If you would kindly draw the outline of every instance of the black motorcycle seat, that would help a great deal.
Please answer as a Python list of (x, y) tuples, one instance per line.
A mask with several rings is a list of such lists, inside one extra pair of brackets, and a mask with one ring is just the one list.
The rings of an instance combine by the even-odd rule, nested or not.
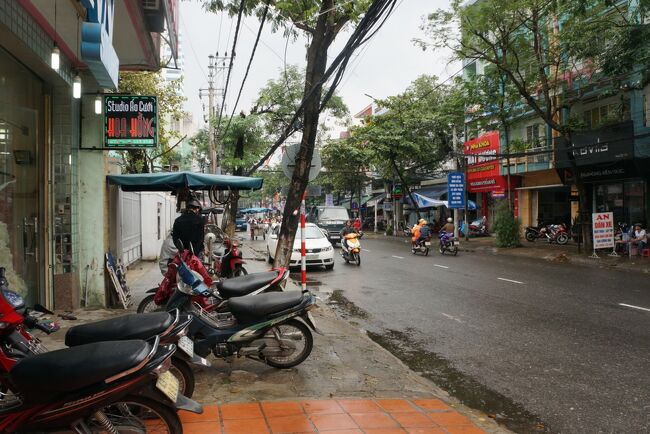
[(49, 393), (69, 392), (100, 383), (115, 375), (135, 367), (144, 360), (151, 350), (151, 345), (143, 340), (129, 340), (125, 341), (102, 342), (79, 346), (26, 357), (20, 360), (10, 372), (10, 379), (17, 389), (27, 397)]
[(172, 315), (166, 312), (154, 312), (156, 313), (136, 314), (132, 314), (91, 323), (75, 326), (68, 330), (65, 337), (65, 344), (70, 347), (82, 345), (97, 342), (136, 339), (140, 339), (147, 340), (165, 331), (172, 325), (174, 318)]
[(262, 317), (285, 310), (300, 304), (303, 298), (302, 291), (287, 291), (285, 292), (274, 292), (261, 294), (252, 296), (231, 298), (228, 302), (228, 306), (232, 314), (237, 318), (241, 318)]
[(217, 283), (217, 288), (221, 296), (225, 299), (247, 295), (269, 284), (279, 276), (277, 271), (254, 273), (221, 281)]

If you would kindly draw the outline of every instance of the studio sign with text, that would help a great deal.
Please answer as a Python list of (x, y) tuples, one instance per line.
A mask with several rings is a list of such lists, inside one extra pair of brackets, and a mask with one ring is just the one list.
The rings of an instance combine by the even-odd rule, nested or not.
[(157, 129), (157, 97), (150, 96), (104, 95), (104, 147), (110, 149), (152, 148), (157, 146), (158, 133)]

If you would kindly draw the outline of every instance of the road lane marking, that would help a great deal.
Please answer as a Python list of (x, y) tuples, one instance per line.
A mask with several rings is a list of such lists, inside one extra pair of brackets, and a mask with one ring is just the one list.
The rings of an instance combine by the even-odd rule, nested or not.
[(499, 277), (498, 280), (500, 280), (512, 283), (520, 284), (524, 284), (524, 282), (522, 282), (514, 280), (503, 278)]
[(370, 252), (370, 250), (366, 249), (361, 249), (366, 252)]
[(458, 318), (455, 317), (451, 315), (441, 312), (441, 314), (447, 318), (455, 321), (462, 324), (464, 322)]
[(404, 259), (404, 257), (392, 255), (393, 258), (402, 259)]
[(623, 306), (635, 309), (637, 309), (650, 312), (650, 309), (642, 307), (631, 305), (623, 303), (619, 303), (620, 306)]
[(435, 267), (444, 268), (442, 269), (447, 269), (450, 267), (446, 266), (437, 264), (434, 264)]

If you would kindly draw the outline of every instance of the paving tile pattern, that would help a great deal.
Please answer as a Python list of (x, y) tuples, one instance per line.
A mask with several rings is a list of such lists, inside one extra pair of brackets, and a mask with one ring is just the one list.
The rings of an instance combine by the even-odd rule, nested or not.
[(356, 434), (481, 434), (486, 432), (474, 424), (467, 418), (454, 410), (438, 399), (348, 399), (338, 400), (272, 401), (267, 402), (214, 405), (205, 406), (203, 415), (180, 412), (185, 434), (288, 434), (297, 433)]

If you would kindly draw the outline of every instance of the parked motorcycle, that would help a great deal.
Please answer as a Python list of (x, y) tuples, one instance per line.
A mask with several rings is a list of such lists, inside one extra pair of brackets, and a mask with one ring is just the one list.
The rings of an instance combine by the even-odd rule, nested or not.
[(341, 245), (342, 249), (341, 255), (347, 264), (351, 262), (359, 266), (361, 263), (361, 259), (360, 255), (361, 251), (360, 238), (363, 238), (363, 233), (351, 233), (344, 236), (344, 240)]
[(161, 345), (159, 336), (151, 342), (140, 340), (94, 343), (46, 353), (23, 355), (32, 345), (37, 353), (43, 350), (23, 336), (24, 317), (15, 308), (20, 305), (17, 294), (5, 289), (0, 292), (0, 312), (4, 326), (0, 334), (0, 433), (27, 432), (58, 432), (70, 430), (76, 432), (144, 432), (150, 427), (162, 429), (169, 433), (182, 433), (182, 426), (176, 410), (181, 409), (197, 413), (202, 413), (202, 406), (179, 393), (179, 383), (169, 371), (172, 356), (176, 349), (176, 345)]
[(556, 242), (561, 245), (567, 244), (569, 237), (565, 224), (561, 224), (557, 225), (551, 224), (549, 225), (541, 225), (537, 227), (531, 226), (526, 227), (525, 232), (526, 241), (533, 242), (539, 238), (546, 239), (549, 243)]
[(229, 312), (210, 314), (191, 301), (194, 294), (209, 296), (212, 292), (202, 281), (199, 275), (188, 268), (184, 263), (179, 268), (179, 276), (183, 283), (179, 285), (167, 305), (167, 310), (178, 309), (193, 316), (189, 335), (194, 341), (194, 351), (205, 358), (211, 352), (217, 357), (226, 359), (234, 356), (251, 358), (277, 368), (290, 368), (303, 362), (310, 355), (313, 345), (313, 337), (309, 328), (315, 330), (315, 326), (309, 310), (315, 308), (316, 299), (311, 293), (298, 291), (276, 292), (230, 298), (228, 302)]
[(219, 312), (227, 310), (227, 300), (232, 297), (236, 297), (274, 291), (281, 291), (289, 277), (289, 270), (283, 267), (266, 272), (252, 274), (219, 281), (214, 283), (203, 263), (188, 250), (183, 250), (180, 244), (182, 253), (175, 256), (173, 261), (169, 264), (167, 272), (159, 287), (150, 289), (145, 293), (150, 294), (142, 300), (137, 309), (138, 313), (152, 312), (164, 309), (175, 289), (177, 282), (177, 268), (183, 262), (192, 270), (198, 273), (205, 284), (216, 289), (209, 297), (203, 297), (199, 295), (193, 295), (192, 300), (203, 309), (210, 312), (215, 311)]
[(423, 256), (428, 256), (431, 244), (431, 239), (428, 235), (426, 238), (418, 242), (412, 243), (412, 247), (411, 250), (413, 254), (421, 253), (425, 255)]
[(479, 236), (490, 236), (487, 226), (486, 218), (484, 216), (483, 218), (474, 220), (475, 221), (470, 222), (468, 229), (467, 225), (463, 223), (460, 228), (459, 233), (460, 237), (465, 235), (465, 230), (468, 230), (468, 236), (474, 237)]
[(459, 246), (459, 242), (453, 238), (453, 234), (445, 232), (439, 232), (439, 252), (443, 255), (448, 252), (455, 256), (457, 255)]

